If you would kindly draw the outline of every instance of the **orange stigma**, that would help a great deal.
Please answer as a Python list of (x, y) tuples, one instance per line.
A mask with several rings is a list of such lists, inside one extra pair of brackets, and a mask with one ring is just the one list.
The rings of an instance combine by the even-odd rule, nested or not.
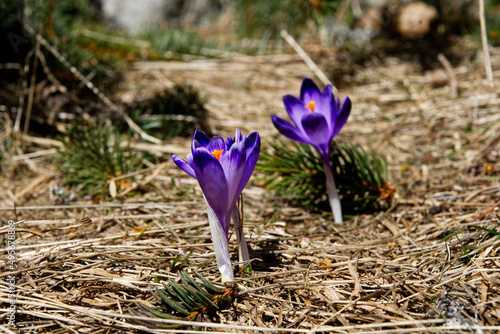
[(220, 158), (222, 153), (224, 150), (222, 149), (220, 150), (214, 150), (212, 153), (213, 156), (216, 157), (219, 162), (220, 162)]
[(310, 101), (309, 104), (305, 105), (305, 108), (309, 108), (313, 113), (315, 108), (315, 103), (314, 101)]

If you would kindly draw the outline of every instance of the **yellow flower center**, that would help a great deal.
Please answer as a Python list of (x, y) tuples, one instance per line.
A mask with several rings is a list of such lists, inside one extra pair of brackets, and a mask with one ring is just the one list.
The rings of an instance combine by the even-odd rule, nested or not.
[(315, 108), (315, 103), (314, 101), (310, 101), (308, 105), (305, 105), (305, 108), (309, 108), (313, 113)]
[(220, 157), (223, 151), (223, 149), (219, 150), (215, 150), (212, 152), (211, 152), (214, 157), (216, 157), (219, 162), (220, 162)]

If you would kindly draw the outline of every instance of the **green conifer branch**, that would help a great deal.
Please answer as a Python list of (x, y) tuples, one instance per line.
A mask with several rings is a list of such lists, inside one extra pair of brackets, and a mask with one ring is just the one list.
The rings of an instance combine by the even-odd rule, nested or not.
[(142, 165), (142, 155), (132, 152), (129, 145), (122, 145), (123, 137), (113, 131), (112, 127), (105, 124), (99, 124), (92, 122), (87, 124), (75, 123), (70, 125), (58, 138), (63, 145), (57, 148), (57, 154), (53, 160), (58, 164), (57, 169), (64, 173), (65, 178), (63, 182), (64, 185), (75, 185), (80, 196), (89, 194), (95, 196), (106, 192), (108, 183), (112, 178), (140, 169)]
[[(275, 139), (270, 144), (271, 150), (262, 150), (256, 170), (264, 175), (258, 179), (267, 190), (272, 190), (277, 197), (295, 205), (301, 205), (312, 210), (328, 210), (328, 200), (326, 195), (325, 176), (323, 164), (320, 155), (312, 146), (293, 142), (286, 144), (282, 140)], [(342, 202), (343, 211), (350, 214), (373, 211), (379, 209), (392, 200), (395, 194), (395, 187), (388, 182), (387, 160), (372, 150), (368, 152), (362, 148), (352, 145), (333, 142), (330, 156), (331, 166)]]

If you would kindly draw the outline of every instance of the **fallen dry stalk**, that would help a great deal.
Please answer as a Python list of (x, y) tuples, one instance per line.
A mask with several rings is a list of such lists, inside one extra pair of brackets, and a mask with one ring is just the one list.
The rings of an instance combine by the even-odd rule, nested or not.
[(488, 43), (487, 36), (486, 24), (485, 15), (485, 11), (484, 0), (478, 0), (479, 4), (479, 14), (481, 34), (481, 38), (483, 50), (484, 64), (487, 79), (490, 87), (493, 88), (493, 75), (490, 56)]

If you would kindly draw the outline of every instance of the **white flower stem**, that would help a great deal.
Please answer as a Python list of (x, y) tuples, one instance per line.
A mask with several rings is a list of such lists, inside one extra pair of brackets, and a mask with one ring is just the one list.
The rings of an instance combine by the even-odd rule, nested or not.
[(251, 271), (251, 267), (249, 255), (248, 248), (245, 237), (243, 231), (243, 223), (240, 224), (240, 222), (237, 205), (232, 211), (232, 218), (234, 222), (235, 229), (239, 251), (239, 262), (245, 263), (243, 269), (245, 273), (249, 273)]
[(230, 259), (227, 233), (223, 230), (222, 226), (214, 212), (207, 202), (207, 209), (210, 229), (216, 258), (217, 266), (221, 274), (221, 279), (222, 283), (230, 282), (234, 281), (234, 276)]
[(340, 224), (343, 222), (341, 204), (336, 187), (335, 182), (330, 164), (329, 153), (321, 155), (323, 160), (326, 178), (326, 182), (327, 192), (335, 223)]

